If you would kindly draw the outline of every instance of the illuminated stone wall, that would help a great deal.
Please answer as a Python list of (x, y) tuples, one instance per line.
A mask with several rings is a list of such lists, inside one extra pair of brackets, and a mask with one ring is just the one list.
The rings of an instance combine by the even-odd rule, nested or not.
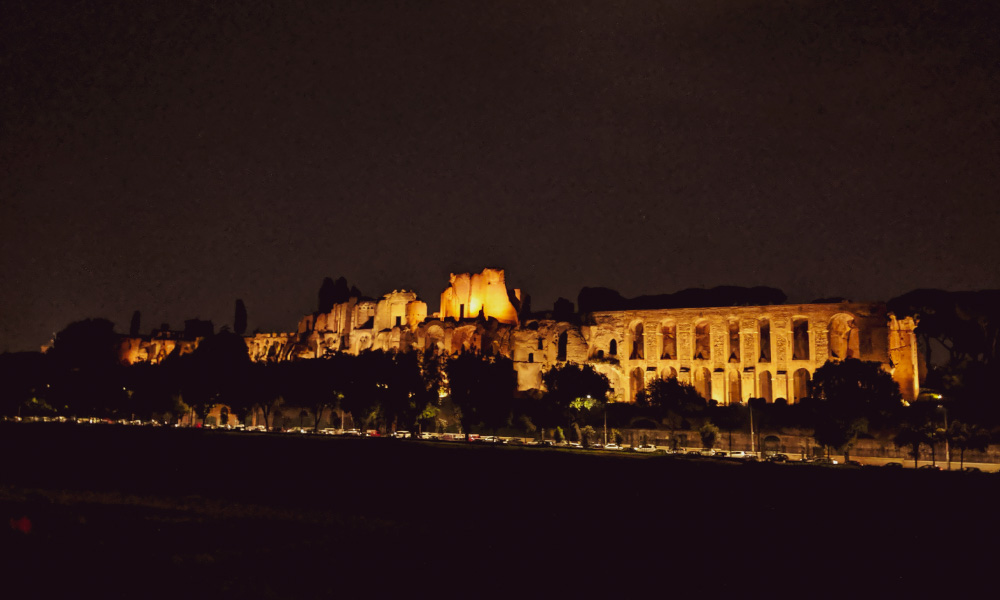
[[(374, 349), (409, 352), (433, 349), (448, 357), (465, 351), (510, 357), (517, 372), (518, 390), (541, 389), (543, 372), (566, 362), (590, 365), (608, 377), (618, 400), (629, 401), (653, 379), (673, 377), (695, 386), (704, 397), (723, 403), (743, 402), (752, 397), (794, 401), (808, 394), (814, 371), (827, 361), (854, 358), (880, 362), (899, 384), (905, 399), (914, 400), (918, 392), (918, 355), (912, 318), (898, 319), (887, 313), (884, 304), (852, 303), (613, 311), (601, 311), (572, 317), (572, 321), (520, 317), (511, 298), (520, 303), (519, 291), (508, 294), (503, 269), (486, 269), (480, 274), (451, 274), (448, 287), (441, 295), (441, 310), (428, 319), (427, 305), (412, 291), (394, 290), (377, 301), (355, 297), (334, 306), (330, 312), (303, 316), (295, 332), (258, 334), (246, 338), (252, 361), (278, 361), (320, 357), (333, 352), (357, 353)], [(199, 340), (179, 340), (172, 332), (162, 333), (157, 338), (124, 338), (119, 352), (123, 362), (159, 362), (176, 349), (182, 353), (193, 351)]]
[(493, 318), (503, 323), (517, 324), (517, 310), (511, 302), (505, 282), (505, 275), (503, 269), (484, 269), (482, 273), (476, 274), (463, 273), (450, 275), (450, 286), (441, 295), (441, 309), (439, 313), (439, 319), (451, 318), (455, 319), (476, 318), (481, 314), (487, 318)]
[[(620, 383), (615, 392), (623, 400), (632, 400), (638, 390), (657, 377), (673, 377), (695, 386), (706, 397), (722, 403), (745, 401), (751, 397), (784, 398), (792, 402), (807, 394), (814, 371), (828, 361), (852, 357), (881, 363), (900, 385), (905, 400), (913, 400), (917, 393), (917, 352), (912, 318), (898, 320), (886, 313), (884, 304), (845, 303), (597, 312), (587, 316), (588, 325), (580, 328), (588, 343), (590, 360), (616, 372)], [(615, 340), (616, 352), (612, 354), (610, 341)]]

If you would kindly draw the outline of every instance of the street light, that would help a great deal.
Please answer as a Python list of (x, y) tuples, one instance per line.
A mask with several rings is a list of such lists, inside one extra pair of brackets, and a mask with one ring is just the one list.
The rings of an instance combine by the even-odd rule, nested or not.
[(937, 407), (943, 411), (944, 419), (944, 427), (945, 435), (944, 435), (946, 454), (946, 458), (949, 472), (951, 469), (951, 461), (948, 429), (947, 410), (943, 404), (939, 404)]

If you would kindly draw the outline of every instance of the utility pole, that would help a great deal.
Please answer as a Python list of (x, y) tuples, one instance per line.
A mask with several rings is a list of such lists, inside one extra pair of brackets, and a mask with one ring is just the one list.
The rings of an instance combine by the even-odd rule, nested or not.
[(605, 447), (608, 443), (607, 432), (607, 403), (608, 405), (607, 399), (605, 399), (604, 416), (604, 443)]
[(950, 472), (951, 468), (951, 460), (949, 438), (948, 429), (947, 408), (942, 404), (937, 407), (943, 410), (944, 416), (944, 429), (945, 433), (944, 437), (945, 443), (947, 466), (947, 468)]
[(752, 406), (750, 406), (748, 401), (748, 406), (750, 414), (750, 431), (751, 449), (751, 453), (756, 454), (755, 444), (755, 440), (753, 422), (753, 417)]

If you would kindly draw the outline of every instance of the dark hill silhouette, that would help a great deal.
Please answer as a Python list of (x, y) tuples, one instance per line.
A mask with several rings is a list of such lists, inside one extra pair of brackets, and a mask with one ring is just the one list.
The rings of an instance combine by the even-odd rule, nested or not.
[(625, 298), (617, 291), (602, 287), (583, 287), (578, 296), (578, 305), (581, 313), (605, 310), (628, 310), (667, 308), (694, 308), (724, 306), (774, 305), (784, 303), (788, 297), (781, 290), (769, 287), (759, 286), (749, 288), (737, 286), (719, 286), (711, 289), (691, 288), (668, 294), (646, 295), (633, 298)]

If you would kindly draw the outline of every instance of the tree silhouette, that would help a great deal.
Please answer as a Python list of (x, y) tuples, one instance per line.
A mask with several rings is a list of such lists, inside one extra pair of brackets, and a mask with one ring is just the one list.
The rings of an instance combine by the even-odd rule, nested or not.
[(925, 428), (919, 427), (915, 427), (909, 424), (904, 424), (892, 440), (897, 447), (907, 447), (911, 456), (914, 460), (914, 467), (916, 467), (919, 457), (920, 446), (929, 442)]
[(242, 336), (245, 334), (247, 327), (247, 313), (246, 308), (242, 299), (237, 299), (235, 303), (235, 309), (233, 331), (236, 335)]
[(947, 439), (949, 440), (951, 447), (958, 448), (960, 452), (960, 469), (964, 467), (964, 454), (966, 450), (984, 451), (988, 448), (990, 441), (990, 437), (989, 432), (976, 425), (968, 425), (956, 420), (950, 424), (947, 434)]
[(461, 412), (460, 420), (464, 433), (468, 436), (473, 426), (482, 423), (486, 427), (495, 431), (510, 419), (513, 392), (516, 388), (516, 373), (510, 360), (502, 357), (481, 357), (471, 353), (464, 353), (448, 361), (446, 369), (452, 400)]
[(141, 314), (139, 310), (135, 310), (132, 316), (130, 324), (129, 333), (130, 337), (138, 337), (140, 333)]

